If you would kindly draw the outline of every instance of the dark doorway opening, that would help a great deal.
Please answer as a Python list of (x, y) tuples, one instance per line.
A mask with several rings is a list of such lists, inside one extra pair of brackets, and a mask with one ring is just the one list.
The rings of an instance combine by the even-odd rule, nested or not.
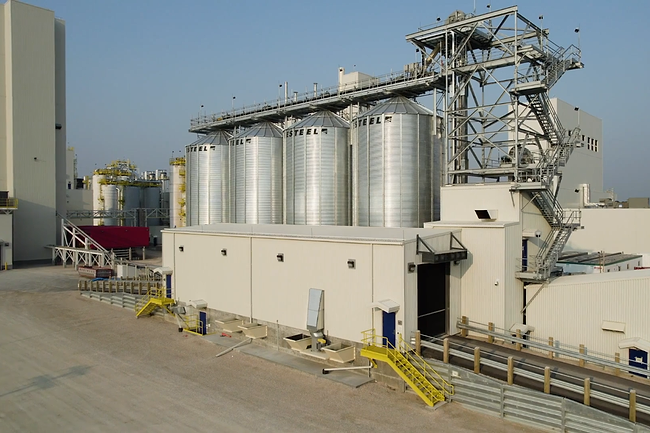
[(437, 264), (421, 264), (417, 266), (418, 328), (422, 335), (431, 336), (440, 336), (448, 333), (449, 311), (449, 263), (441, 263)]

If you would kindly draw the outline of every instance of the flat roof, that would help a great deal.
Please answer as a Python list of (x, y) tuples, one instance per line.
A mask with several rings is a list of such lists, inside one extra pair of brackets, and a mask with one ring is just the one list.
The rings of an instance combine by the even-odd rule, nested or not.
[(473, 221), (437, 221), (424, 223), (428, 226), (442, 227), (465, 228), (502, 228), (518, 224), (518, 222), (514, 221)]
[(399, 228), (344, 226), (321, 226), (274, 224), (251, 224), (219, 223), (221, 224), (200, 225), (162, 230), (166, 232), (198, 234), (217, 234), (250, 235), (265, 237), (286, 237), (320, 239), (329, 239), (388, 242), (393, 243), (402, 243), (414, 241), (418, 235), (425, 239), (449, 234), (453, 230), (424, 228)]
[(641, 279), (650, 279), (650, 269), (642, 269), (640, 270), (634, 270), (615, 272), (595, 273), (589, 274), (571, 275), (558, 277), (549, 282), (549, 286), (553, 286), (569, 284), (592, 284), (600, 282), (606, 282)]
[(627, 254), (620, 252), (615, 253), (581, 252), (571, 251), (562, 253), (558, 260), (558, 263), (567, 264), (598, 266), (605, 266), (640, 258), (643, 256), (635, 254)]

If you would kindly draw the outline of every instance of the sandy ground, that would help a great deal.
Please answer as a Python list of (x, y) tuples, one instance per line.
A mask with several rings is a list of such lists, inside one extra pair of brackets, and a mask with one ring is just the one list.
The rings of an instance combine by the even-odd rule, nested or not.
[(372, 432), (422, 431), (485, 432), (533, 432), (537, 430), (471, 411), (455, 403), (447, 404), (434, 411), (423, 404), (415, 394), (398, 392), (374, 382), (355, 389), (237, 352), (218, 358), (214, 356), (221, 348), (198, 337), (178, 332), (175, 325), (154, 317), (136, 319), (133, 312), (81, 297), (76, 290), (77, 275), (73, 270), (56, 267), (36, 267), (0, 272), (0, 432), (39, 432), (184, 431), (227, 432), (358, 431), (362, 429)]

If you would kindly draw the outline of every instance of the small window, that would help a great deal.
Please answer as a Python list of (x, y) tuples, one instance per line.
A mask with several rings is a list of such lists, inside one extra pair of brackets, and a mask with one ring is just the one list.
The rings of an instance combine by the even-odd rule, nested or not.
[(628, 271), (630, 269), (630, 265), (628, 262), (627, 267)]
[(620, 271), (621, 269), (621, 267), (619, 266), (617, 266), (617, 270)]
[[(328, 133), (328, 129), (326, 128), (322, 128), (321, 130), (322, 134), (326, 134)], [(355, 123), (356, 125), (356, 122)]]
[(582, 138), (583, 143), (585, 140), (585, 136), (583, 133)]
[(304, 135), (304, 129), (300, 129), (299, 131), (299, 135), (301, 136)]
[(370, 118), (369, 120), (369, 124), (372, 125), (374, 124), (375, 120), (375, 118)]
[(591, 144), (591, 138), (589, 137), (587, 137), (587, 143), (590, 144)]
[(572, 132), (570, 129), (568, 132), (568, 136), (570, 137), (572, 133)]
[(392, 121), (392, 116), (386, 116), (384, 121), (386, 122), (384, 123), (391, 123)]
[(307, 135), (311, 135), (311, 130), (312, 132), (311, 128), (308, 128), (306, 134)]

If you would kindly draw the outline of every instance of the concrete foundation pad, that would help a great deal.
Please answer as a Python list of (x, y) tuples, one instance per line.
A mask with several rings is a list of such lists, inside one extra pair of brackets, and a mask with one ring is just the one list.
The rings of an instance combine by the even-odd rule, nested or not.
[[(375, 381), (369, 377), (365, 371), (363, 374), (357, 372), (347, 371), (335, 371), (325, 375), (321, 374), (323, 369), (331, 366), (323, 363), (302, 358), (267, 347), (256, 344), (248, 344), (235, 349), (236, 351), (253, 356), (310, 374), (316, 376), (352, 387), (357, 388), (367, 383)], [(232, 347), (241, 342), (242, 340), (236, 338), (224, 337), (216, 334), (203, 337), (204, 339), (213, 343), (227, 348)]]

